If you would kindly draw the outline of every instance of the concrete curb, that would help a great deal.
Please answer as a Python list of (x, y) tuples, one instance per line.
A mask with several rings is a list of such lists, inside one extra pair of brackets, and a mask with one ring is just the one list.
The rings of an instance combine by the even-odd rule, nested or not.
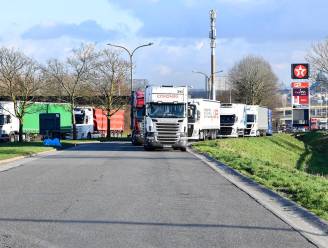
[(246, 177), (230, 167), (225, 165), (205, 154), (201, 154), (189, 147), (187, 151), (202, 161), (215, 171), (219, 173), (230, 182), (238, 188), (243, 191), (255, 200), (262, 206), (267, 209), (286, 223), (299, 233), (310, 242), (320, 248), (328, 248), (328, 223), (292, 201), (283, 197)]
[(57, 151), (56, 149), (51, 149), (51, 150), (35, 153), (29, 155), (23, 156), (19, 156), (8, 159), (0, 160), (0, 167), (3, 163), (4, 164), (12, 162), (16, 162), (15, 161), (27, 158), (33, 157), (44, 154), (49, 153), (51, 153)]
[(20, 156), (9, 159), (4, 160), (0, 161), (0, 173), (23, 165), (25, 160), (25, 162), (30, 161), (33, 159), (35, 159), (39, 156), (46, 156), (59, 150), (53, 149), (51, 150), (45, 151), (25, 156)]

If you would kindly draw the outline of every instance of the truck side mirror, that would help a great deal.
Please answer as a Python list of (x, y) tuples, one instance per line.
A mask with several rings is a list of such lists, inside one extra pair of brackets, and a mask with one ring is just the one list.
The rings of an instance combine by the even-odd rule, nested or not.
[(197, 110), (197, 120), (200, 120), (201, 114), (199, 110)]
[(189, 107), (188, 109), (188, 118), (191, 118), (192, 116), (192, 111)]

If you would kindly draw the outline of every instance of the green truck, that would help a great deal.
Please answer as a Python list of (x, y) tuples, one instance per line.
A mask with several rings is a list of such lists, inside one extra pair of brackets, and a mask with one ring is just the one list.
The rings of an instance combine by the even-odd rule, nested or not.
[[(70, 135), (72, 131), (72, 119), (71, 112), (69, 104), (59, 103), (37, 102), (28, 106), (27, 111), (23, 119), (23, 132), (27, 138), (28, 137), (35, 136), (40, 134), (45, 135), (45, 130), (49, 130), (50, 126), (50, 132), (53, 131), (62, 138)], [(0, 128), (1, 140), (6, 140), (13, 141), (17, 140), (17, 136), (19, 131), (19, 122), (16, 116), (14, 116), (14, 106), (13, 102), (0, 102)], [(54, 127), (57, 125), (57, 128)]]

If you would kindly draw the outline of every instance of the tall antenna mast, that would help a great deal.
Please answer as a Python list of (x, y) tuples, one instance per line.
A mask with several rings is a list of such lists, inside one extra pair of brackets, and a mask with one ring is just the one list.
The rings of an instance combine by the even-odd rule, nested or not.
[(211, 78), (210, 97), (208, 98), (213, 98), (211, 99), (216, 100), (216, 96), (215, 79), (216, 57), (215, 53), (216, 43), (216, 12), (215, 10), (211, 10), (210, 13), (210, 28), (209, 37), (211, 41)]

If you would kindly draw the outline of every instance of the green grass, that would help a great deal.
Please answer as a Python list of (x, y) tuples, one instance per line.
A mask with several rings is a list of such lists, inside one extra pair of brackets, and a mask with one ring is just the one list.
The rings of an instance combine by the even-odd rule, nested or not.
[(51, 147), (47, 147), (43, 146), (42, 142), (29, 142), (27, 143), (21, 143), (23, 144), (17, 143), (1, 143), (0, 146), (0, 160), (8, 159), (20, 156), (26, 156), (45, 151), (49, 151), (54, 149)]
[(328, 179), (327, 175), (328, 159), (327, 150), (328, 143), (327, 134), (322, 132), (301, 134), (297, 139), (293, 135), (283, 134), (279, 134), (272, 137), (229, 139), (225, 139), (201, 142), (193, 145), (196, 150), (207, 154), (228, 165), (261, 184), (291, 199), (324, 219), (328, 220)]

